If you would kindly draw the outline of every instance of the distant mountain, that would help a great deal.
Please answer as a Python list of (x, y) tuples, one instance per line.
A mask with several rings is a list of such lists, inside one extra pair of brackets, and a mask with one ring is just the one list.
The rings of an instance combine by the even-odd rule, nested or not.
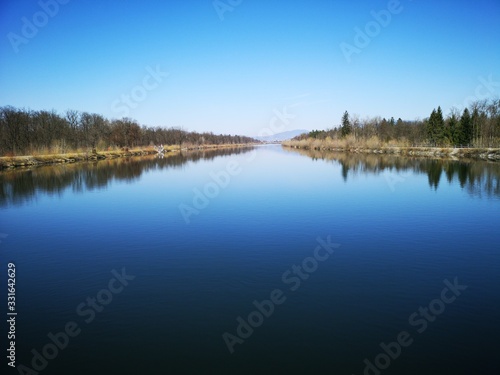
[(266, 142), (272, 142), (279, 141), (279, 142), (291, 139), (301, 134), (305, 133), (309, 133), (309, 130), (300, 129), (296, 129), (296, 130), (287, 131), (267, 136), (259, 136), (253, 137), (253, 138)]

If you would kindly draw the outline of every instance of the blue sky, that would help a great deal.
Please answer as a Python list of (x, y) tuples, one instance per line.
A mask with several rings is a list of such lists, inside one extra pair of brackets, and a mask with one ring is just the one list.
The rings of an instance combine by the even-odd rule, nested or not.
[[(99, 113), (109, 118), (130, 117), (147, 126), (178, 126), (189, 130), (236, 134), (255, 135), (274, 124), (277, 130), (330, 128), (339, 124), (342, 113), (346, 110), (363, 118), (376, 116), (401, 118), (410, 120), (427, 117), (434, 107), (441, 105), (445, 114), (454, 106), (460, 107), (472, 97), (500, 97), (500, 0), (456, 1), (405, 0), (377, 1), (268, 1), (262, 0), (90, 1), (60, 0), (30, 1), (2, 0), (0, 7), (0, 104), (33, 109), (53, 109), (62, 114), (68, 109)], [(357, 49), (347, 58), (341, 47), (342, 43)], [(369, 34), (365, 40), (356, 39), (357, 29)], [(382, 12), (378, 22), (371, 11)]]

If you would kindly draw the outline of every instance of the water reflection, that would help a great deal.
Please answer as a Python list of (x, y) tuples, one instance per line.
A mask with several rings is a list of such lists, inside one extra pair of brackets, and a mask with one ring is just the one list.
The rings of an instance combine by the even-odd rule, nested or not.
[(78, 192), (105, 188), (113, 180), (132, 182), (139, 179), (143, 173), (153, 170), (161, 170), (175, 168), (181, 168), (184, 164), (201, 160), (211, 160), (220, 156), (250, 152), (252, 147), (228, 148), (213, 150), (193, 151), (167, 155), (163, 157), (154, 156), (122, 158), (92, 162), (38, 167), (29, 169), (15, 170), (0, 172), (0, 207), (22, 204), (37, 198), (38, 194), (59, 195), (68, 189)]
[(410, 173), (427, 174), (429, 185), (432, 189), (437, 190), (444, 176), (450, 184), (456, 181), (472, 196), (481, 197), (500, 197), (500, 163), (494, 162), (462, 160), (414, 158), (376, 154), (361, 154), (325, 151), (292, 149), (284, 148), (290, 152), (296, 152), (316, 160), (326, 160), (339, 163), (341, 167), (341, 174), (345, 182), (350, 175), (370, 173), (378, 174), (383, 173), (396, 177)]

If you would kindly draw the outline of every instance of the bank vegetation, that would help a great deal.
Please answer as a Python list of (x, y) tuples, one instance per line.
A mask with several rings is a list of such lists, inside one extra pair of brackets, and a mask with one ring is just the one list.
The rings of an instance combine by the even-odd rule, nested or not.
[(223, 134), (217, 135), (211, 132), (200, 132), (188, 131), (178, 127), (150, 127), (142, 125), (130, 118), (114, 119), (107, 119), (100, 114), (70, 110), (63, 114), (52, 111), (41, 110), (37, 111), (9, 106), (0, 107), (0, 156), (20, 156), (64, 155), (70, 153), (82, 155), (117, 151), (138, 148), (146, 148), (155, 145), (166, 145), (183, 149), (204, 148), (223, 145), (249, 144), (258, 142), (254, 139), (246, 136)]
[(427, 156), (478, 157), (488, 159), (500, 159), (500, 99), (477, 102), (460, 112), (454, 108), (445, 118), (440, 107), (432, 111), (429, 117), (422, 120), (408, 121), (382, 118), (378, 117), (362, 120), (355, 116), (351, 117), (347, 111), (343, 115), (339, 126), (325, 130), (316, 130), (296, 137), (290, 141), (284, 142), (284, 146), (304, 149), (379, 153)]

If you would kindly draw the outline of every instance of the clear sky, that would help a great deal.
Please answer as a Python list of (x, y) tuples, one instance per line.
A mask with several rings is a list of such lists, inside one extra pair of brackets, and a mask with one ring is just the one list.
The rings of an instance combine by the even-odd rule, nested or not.
[(454, 106), (460, 107), (472, 97), (500, 97), (500, 0), (404, 0), (398, 1), (214, 0), (110, 1), (58, 0), (24, 1), (0, 0), (0, 104), (33, 109), (54, 109), (60, 113), (70, 109), (99, 113), (108, 118), (130, 117), (147, 126), (178, 126), (189, 130), (254, 135), (272, 124), (279, 130), (328, 128), (338, 125), (345, 110), (362, 118), (378, 116), (411, 120), (428, 116), (434, 107), (441, 105), (445, 114)]

